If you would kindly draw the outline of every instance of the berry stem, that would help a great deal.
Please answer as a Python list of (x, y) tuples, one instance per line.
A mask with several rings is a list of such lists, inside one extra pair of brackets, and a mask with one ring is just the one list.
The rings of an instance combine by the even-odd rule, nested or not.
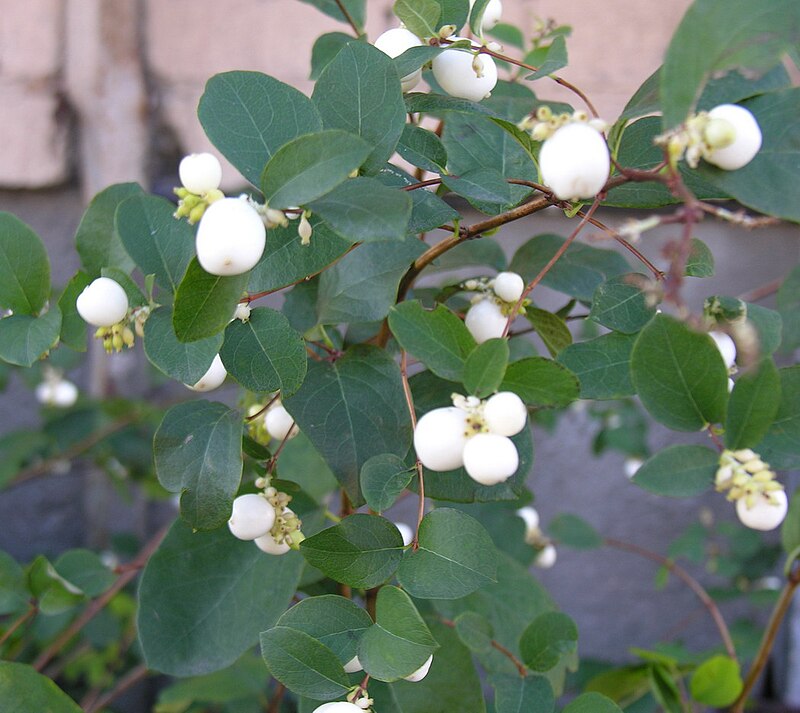
[[(416, 429), (417, 421), (407, 373), (407, 351), (401, 351), (400, 368), (403, 386), (404, 394), (412, 425), (412, 430)], [(424, 478), (422, 465), (418, 458), (415, 463), (419, 482), (419, 501), (416, 527), (412, 547), (413, 551), (418, 549), (419, 528), (424, 516), (425, 502), (425, 497)]]
[(362, 35), (362, 31), (357, 24), (352, 16), (347, 9), (342, 0), (335, 0), (336, 3), (342, 14), (346, 20), (350, 25), (353, 31), (357, 39)]
[(277, 401), (280, 396), (279, 391), (275, 396), (270, 399), (259, 411), (252, 415), (245, 418), (245, 422), (251, 422), (264, 415), (269, 408)]
[(614, 538), (604, 538), (604, 544), (609, 547), (635, 554), (660, 564), (680, 579), (691, 589), (704, 605), (717, 627), (727, 653), (733, 660), (737, 659), (736, 651), (727, 625), (717, 605), (702, 585), (687, 571), (672, 560), (638, 545), (618, 540)]

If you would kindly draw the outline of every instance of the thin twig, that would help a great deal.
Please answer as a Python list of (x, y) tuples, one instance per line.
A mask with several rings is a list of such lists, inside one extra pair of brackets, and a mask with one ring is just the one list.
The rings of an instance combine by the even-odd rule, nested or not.
[(22, 626), (30, 619), (38, 613), (38, 606), (35, 602), (31, 602), (29, 609), (15, 621), (11, 625), (0, 638), (0, 647)]
[(362, 32), (342, 1), (343, 0), (335, 0), (335, 1), (341, 12), (347, 21), (350, 25), (357, 38), (361, 36)]
[(274, 694), (269, 703), (266, 713), (279, 713), (282, 701), (286, 691), (286, 687), (282, 683), (278, 682)]
[(251, 422), (257, 419), (265, 413), (280, 397), (280, 391), (275, 396), (270, 399), (259, 411), (245, 418), (245, 422)]
[(753, 289), (747, 292), (740, 294), (738, 298), (743, 301), (748, 302), (755, 302), (777, 292), (784, 282), (784, 278), (782, 277), (774, 280), (766, 284)]
[(105, 708), (116, 699), (138, 683), (145, 679), (149, 673), (147, 667), (143, 664), (139, 664), (122, 677), (119, 680), (113, 688), (106, 693), (96, 699), (93, 704), (86, 708), (86, 713), (96, 713)]
[(704, 605), (716, 625), (728, 655), (733, 659), (737, 658), (736, 651), (727, 625), (717, 605), (701, 584), (687, 571), (672, 560), (638, 545), (611, 538), (605, 538), (604, 542), (606, 546), (636, 554), (659, 564), (679, 578), (691, 589)]
[[(412, 394), (410, 388), (407, 372), (407, 353), (404, 349), (401, 353), (400, 368), (404, 394), (412, 426), (412, 430), (416, 429), (416, 417)], [(425, 498), (425, 493), (423, 469), (422, 465), (418, 457), (415, 464), (417, 470), (419, 485), (419, 498), (417, 522), (412, 547), (414, 550), (418, 549), (419, 541), (419, 529), (424, 516)]]
[[(508, 658), (516, 667), (521, 677), (525, 678), (527, 675), (527, 670), (524, 664), (506, 647), (499, 642), (493, 639), (490, 640), (491, 646)], [(457, 627), (454, 621), (447, 619), (441, 619), (443, 624), (451, 628)]]
[[(664, 273), (660, 270), (645, 256), (634, 246), (621, 235), (620, 233), (593, 217), (588, 222), (605, 232), (617, 242), (639, 259), (651, 272), (656, 280), (660, 281), (664, 279)], [(584, 217), (585, 213), (582, 211), (578, 211), (577, 215)]]

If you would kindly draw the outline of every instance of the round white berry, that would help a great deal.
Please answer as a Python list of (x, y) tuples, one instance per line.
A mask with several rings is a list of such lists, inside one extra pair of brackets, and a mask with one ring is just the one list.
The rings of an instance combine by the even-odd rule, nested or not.
[(480, 433), (468, 439), (463, 451), (464, 468), (469, 476), (475, 481), (484, 485), (493, 485), (504, 481), (514, 475), (519, 465), (519, 457), (516, 447), (512, 441), (507, 437), (490, 433)]
[(394, 524), (400, 533), (403, 541), (404, 546), (408, 546), (413, 540), (414, 536), (414, 532), (410, 526), (402, 522), (395, 522)]
[(206, 373), (193, 385), (186, 385), (189, 389), (199, 392), (207, 392), (217, 388), (226, 380), (227, 372), (218, 353), (217, 354)]
[(97, 327), (109, 327), (119, 322), (125, 318), (129, 307), (127, 295), (121, 285), (112, 279), (105, 277), (101, 277), (96, 279), (83, 290), (76, 300), (76, 308), (81, 317), (90, 324)]
[(557, 553), (556, 549), (552, 544), (548, 544), (538, 553), (534, 561), (534, 565), (545, 570), (551, 568), (555, 565), (557, 558)]
[(280, 441), (293, 439), (299, 432), (299, 429), (295, 423), (293, 418), (281, 404), (278, 402), (266, 412), (264, 419), (267, 431), (272, 438)]
[(418, 458), (425, 467), (434, 471), (448, 471), (461, 467), (463, 463), (463, 450), (467, 441), (466, 432), (466, 411), (453, 407), (445, 407), (432, 410), (424, 415), (418, 422), (414, 432), (414, 447)]
[(710, 331), (709, 334), (714, 341), (722, 357), (727, 369), (730, 369), (735, 363), (737, 352), (736, 346), (734, 341), (727, 333), (716, 331)]
[[(486, 55), (481, 54), (477, 55), (470, 51), (462, 49), (448, 49), (436, 56), (432, 63), (433, 74), (437, 82), (447, 94), (477, 102), (487, 97), (494, 88), (497, 82), (497, 69), (493, 59)], [(453, 41), (464, 40), (460, 37), (451, 37)]]
[(227, 276), (245, 273), (257, 264), (263, 253), (266, 240), (266, 229), (262, 220), (258, 213), (246, 200), (238, 198), (225, 198), (216, 201), (210, 205), (201, 218), (196, 237), (196, 249), (198, 261), (205, 271), (214, 275)]
[(771, 492), (771, 497), (778, 501), (774, 504), (764, 495), (757, 496), (757, 499), (753, 507), (747, 507), (746, 498), (739, 499), (736, 504), (736, 513), (742, 523), (749, 528), (762, 531), (769, 531), (775, 529), (783, 522), (788, 510), (788, 500), (785, 492), (781, 490)]
[(218, 189), (222, 178), (222, 168), (220, 162), (212, 153), (198, 153), (185, 156), (179, 164), (179, 177), (184, 187), (193, 194), (203, 195), (212, 190)]
[(488, 399), (485, 404), (483, 414), (486, 425), (491, 433), (503, 436), (512, 436), (522, 431), (527, 421), (527, 408), (519, 396), (512, 392), (499, 392)]
[(355, 673), (364, 669), (360, 662), (358, 656), (354, 656), (351, 660), (344, 664), (344, 669), (346, 673)]
[[(412, 47), (422, 46), (422, 42), (418, 37), (408, 30), (404, 28), (393, 28), (382, 33), (374, 42), (374, 46), (393, 59), (399, 56)], [(422, 72), (421, 68), (401, 78), (401, 86), (403, 92), (408, 92), (416, 86), (421, 79)]]
[(496, 295), (503, 301), (511, 303), (516, 303), (521, 297), (525, 287), (525, 283), (519, 274), (512, 272), (501, 272), (495, 277), (493, 289)]
[(290, 546), (286, 543), (278, 543), (271, 534), (268, 532), (261, 536), (257, 537), (253, 540), (257, 547), (263, 552), (270, 555), (279, 556), (285, 554), (291, 550)]
[(525, 523), (527, 533), (528, 532), (538, 530), (540, 521), (538, 512), (532, 506), (526, 506), (516, 511), (516, 515), (523, 519)]
[(408, 676), (404, 677), (406, 681), (414, 682), (418, 682), (424, 679), (427, 675), (431, 666), (433, 659), (433, 655), (430, 655), (429, 657), (421, 667)]
[(640, 458), (636, 457), (630, 457), (625, 459), (623, 466), (624, 471), (626, 476), (630, 479), (634, 477), (642, 465), (644, 461)]
[(334, 702), (326, 703), (314, 709), (313, 713), (363, 713), (363, 710), (358, 706), (349, 702), (338, 701)]
[(465, 325), (468, 329), (477, 343), (481, 344), (489, 339), (502, 337), (508, 318), (503, 314), (499, 305), (492, 299), (484, 298), (470, 307), (465, 317)]
[(64, 380), (46, 381), (39, 384), (34, 391), (38, 402), (44, 405), (52, 406), (62, 408), (69, 408), (77, 401), (78, 393), (78, 387), (70, 381)]
[(542, 181), (552, 190), (556, 197), (562, 200), (568, 200), (592, 198), (602, 189), (608, 179), (610, 167), (610, 156), (606, 141), (596, 129), (585, 123), (575, 122), (561, 127), (542, 144), (539, 158)]
[(257, 494), (245, 494), (234, 499), (231, 517), (228, 522), (229, 529), (234, 536), (242, 540), (253, 540), (269, 533), (275, 522), (275, 510), (264, 496)]
[[(481, 27), (481, 31), (487, 31), (492, 29), (498, 24), (502, 16), (503, 8), (501, 0), (490, 0), (485, 9), (482, 18)], [(474, 4), (475, 0), (470, 0), (470, 9)]]
[(709, 118), (714, 119), (721, 119), (730, 123), (734, 130), (735, 137), (732, 143), (722, 148), (714, 148), (706, 158), (707, 161), (725, 170), (735, 170), (741, 168), (751, 161), (759, 151), (762, 141), (762, 134), (757, 121), (751, 112), (741, 106), (730, 104), (724, 104), (716, 107), (709, 112)]

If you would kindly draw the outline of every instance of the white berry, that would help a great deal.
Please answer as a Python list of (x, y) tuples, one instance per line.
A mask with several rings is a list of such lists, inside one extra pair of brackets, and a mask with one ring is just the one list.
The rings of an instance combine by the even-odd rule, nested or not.
[(38, 402), (44, 405), (65, 408), (69, 408), (76, 402), (78, 395), (78, 387), (70, 381), (64, 380), (46, 381), (39, 384), (34, 391)]
[(119, 322), (125, 318), (129, 307), (127, 295), (121, 285), (112, 279), (105, 277), (101, 277), (96, 279), (83, 290), (76, 300), (76, 308), (81, 317), (90, 324), (97, 327), (109, 327)]
[(503, 436), (512, 436), (522, 431), (527, 421), (527, 408), (518, 395), (512, 392), (499, 392), (488, 399), (484, 406), (484, 419), (487, 427), (491, 433)]
[(313, 713), (363, 713), (363, 710), (358, 706), (352, 703), (341, 701), (326, 703), (314, 709)]
[(736, 504), (737, 515), (742, 523), (749, 528), (762, 531), (769, 531), (775, 529), (783, 522), (788, 510), (788, 500), (785, 492), (781, 490), (776, 490), (769, 495), (778, 502), (773, 503), (764, 495), (757, 495), (756, 503), (751, 507), (747, 507), (746, 498), (740, 498)]
[[(501, 0), (490, 0), (486, 6), (483, 14), (480, 28), (481, 32), (490, 30), (498, 24), (502, 16), (503, 8)], [(470, 0), (470, 9), (474, 4), (475, 0)]]
[(464, 468), (469, 476), (475, 481), (484, 485), (493, 485), (504, 481), (514, 475), (518, 468), (519, 458), (516, 447), (512, 441), (507, 437), (490, 433), (479, 433), (468, 440), (463, 451)]
[(724, 104), (716, 107), (709, 112), (709, 118), (714, 119), (723, 119), (732, 125), (735, 137), (732, 143), (722, 148), (714, 148), (706, 158), (707, 161), (725, 170), (735, 170), (743, 167), (753, 159), (761, 147), (762, 139), (761, 131), (757, 121), (751, 112), (743, 107), (731, 104)]
[[(393, 59), (399, 56), (409, 49), (423, 44), (419, 38), (407, 29), (403, 28), (393, 28), (382, 33), (375, 41), (374, 46)], [(403, 92), (408, 92), (416, 86), (421, 79), (422, 72), (421, 68), (401, 78), (401, 86)]]
[(737, 352), (735, 343), (729, 335), (723, 332), (716, 331), (712, 331), (708, 333), (714, 341), (722, 357), (727, 369), (730, 369), (735, 363)]
[(545, 570), (551, 568), (555, 565), (557, 558), (557, 552), (555, 547), (551, 544), (547, 545), (539, 552), (534, 561), (534, 565)]
[(212, 190), (218, 189), (222, 178), (222, 168), (220, 162), (212, 153), (198, 153), (185, 156), (179, 164), (179, 177), (184, 187), (193, 194), (203, 195)]
[(524, 520), (526, 528), (526, 532), (536, 531), (539, 527), (540, 520), (538, 512), (532, 506), (526, 506), (516, 511), (516, 515)]
[(235, 309), (233, 319), (238, 319), (243, 322), (247, 322), (249, 319), (252, 311), (249, 303), (245, 302), (241, 302), (237, 304)]
[(414, 682), (418, 682), (424, 679), (427, 675), (431, 666), (433, 659), (433, 655), (431, 655), (422, 666), (410, 675), (405, 677), (406, 681)]
[(278, 543), (271, 534), (268, 532), (261, 536), (257, 537), (253, 540), (257, 547), (263, 552), (270, 555), (279, 556), (285, 554), (291, 550), (290, 546), (286, 543)]
[(467, 441), (466, 432), (466, 411), (453, 407), (445, 407), (432, 410), (423, 416), (418, 422), (414, 432), (414, 447), (418, 458), (423, 465), (433, 471), (448, 471), (461, 467), (463, 463), (463, 450)]
[[(497, 69), (493, 59), (486, 55), (481, 54), (477, 55), (470, 51), (462, 49), (449, 49), (442, 52), (434, 58), (432, 65), (434, 77), (443, 90), (449, 95), (477, 102), (487, 97), (494, 88), (497, 82)], [(464, 40), (460, 37), (451, 37), (453, 41)]]
[(264, 496), (257, 494), (245, 494), (234, 499), (231, 517), (228, 522), (229, 529), (234, 536), (242, 540), (253, 540), (269, 533), (275, 522), (275, 510)]
[(189, 389), (199, 392), (207, 392), (218, 388), (225, 380), (227, 376), (227, 372), (218, 353), (217, 354), (206, 373), (193, 385), (186, 385)]
[(636, 457), (630, 457), (625, 459), (623, 466), (624, 471), (626, 476), (630, 479), (634, 477), (640, 468), (643, 464), (643, 459)]
[(262, 220), (258, 213), (244, 198), (225, 198), (216, 201), (210, 205), (203, 215), (198, 228), (196, 238), (196, 249), (198, 261), (205, 271), (214, 275), (227, 276), (245, 273), (257, 264), (263, 253), (266, 240), (266, 229)]
[(299, 432), (299, 429), (295, 423), (293, 418), (283, 406), (278, 402), (267, 411), (264, 418), (266, 430), (272, 438), (280, 441), (293, 439)]
[(493, 289), (496, 295), (502, 300), (509, 303), (516, 303), (521, 297), (525, 287), (523, 279), (519, 274), (512, 272), (501, 272), (495, 277)]
[(344, 669), (347, 674), (355, 673), (364, 669), (360, 662), (358, 656), (354, 656), (351, 660), (344, 664)]
[(465, 325), (477, 343), (481, 344), (489, 339), (502, 337), (508, 318), (503, 314), (499, 305), (492, 299), (484, 298), (470, 307), (465, 317)]
[(413, 540), (414, 536), (414, 532), (409, 525), (401, 522), (395, 522), (394, 524), (400, 533), (403, 541), (404, 546), (408, 546)]
[(556, 197), (562, 200), (569, 200), (593, 198), (603, 187), (608, 179), (610, 167), (610, 156), (606, 141), (596, 129), (585, 123), (575, 122), (561, 127), (542, 144), (539, 158), (542, 181), (552, 190)]

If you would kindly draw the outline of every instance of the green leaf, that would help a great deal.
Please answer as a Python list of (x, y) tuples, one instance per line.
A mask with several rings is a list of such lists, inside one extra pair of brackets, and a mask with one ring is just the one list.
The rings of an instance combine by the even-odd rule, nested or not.
[(636, 337), (615, 333), (611, 333), (588, 341), (574, 344), (567, 347), (559, 354), (558, 360), (577, 376), (580, 382), (580, 397), (586, 399), (614, 399), (632, 395), (634, 390), (630, 377), (630, 357)]
[(524, 630), (520, 642), (520, 646), (523, 662), (532, 670), (544, 673), (557, 666), (563, 656), (572, 654), (577, 650), (578, 632), (575, 623), (569, 616), (560, 612), (548, 612), (540, 615)]
[(0, 309), (9, 309), (18, 315), (35, 315), (40, 312), (49, 297), (50, 289), (50, 268), (46, 250), (39, 236), (28, 226), (10, 213), (0, 211)]
[(359, 477), (362, 465), (373, 456), (389, 453), (404, 457), (411, 443), (411, 425), (398, 366), (386, 352), (373, 347), (359, 346), (349, 349), (345, 356), (332, 363), (320, 362), (311, 364), (302, 386), (298, 392), (284, 400), (283, 404), (323, 457), (356, 506), (362, 503), (359, 486)]
[(722, 708), (730, 705), (737, 699), (743, 688), (739, 663), (725, 655), (717, 655), (703, 662), (693, 673), (690, 683), (690, 691), (693, 698), (702, 704), (717, 708)]
[(462, 321), (446, 306), (439, 304), (431, 311), (424, 309), (419, 301), (405, 301), (392, 308), (389, 314), (389, 325), (391, 330), (401, 347), (424, 364), (434, 373), (442, 378), (461, 382), (467, 357), (475, 348), (476, 342)]
[(380, 585), (393, 574), (403, 556), (404, 548), (401, 535), (393, 523), (377, 515), (355, 514), (342, 520), (339, 524), (321, 531), (301, 543), (301, 551), (307, 561), (333, 579), (347, 585), (366, 589)]
[(781, 382), (781, 394), (780, 403), (775, 418), (766, 435), (757, 448), (760, 455), (776, 469), (793, 469), (800, 465), (800, 366), (793, 366), (779, 370)]
[[(610, 278), (630, 271), (628, 264), (618, 253), (610, 250), (600, 249), (574, 242), (542, 280), (541, 284), (590, 303), (597, 287)], [(534, 237), (519, 248), (512, 259), (510, 269), (520, 274), (526, 282), (530, 282), (551, 259), (564, 243), (564, 239), (557, 235), (545, 234)]]
[(38, 602), (38, 608), (41, 613), (47, 615), (57, 615), (68, 611), (84, 601), (85, 597), (82, 591), (59, 574), (45, 556), (39, 554), (29, 566), (27, 570), (28, 585), (31, 593)]
[[(398, 75), (402, 78), (417, 71), (444, 51), (446, 48), (442, 47), (427, 45), (411, 47), (395, 58), (394, 62)], [(407, 124), (404, 130), (410, 127), (413, 125)]]
[(317, 306), (319, 323), (334, 324), (344, 322), (368, 322), (384, 319), (397, 298), (397, 290), (401, 279), (411, 264), (425, 249), (424, 243), (413, 238), (398, 242), (394, 241), (363, 244), (352, 251), (323, 273), (320, 278)]
[(707, 181), (748, 207), (760, 212), (796, 222), (800, 221), (800, 208), (796, 184), (798, 160), (800, 156), (800, 128), (793, 119), (800, 110), (800, 88), (792, 88), (759, 96), (743, 103), (756, 117), (762, 132), (762, 146), (754, 159), (741, 169), (734, 171), (728, 171), (703, 163), (698, 169), (698, 173)]
[(508, 363), (509, 355), (508, 339), (490, 339), (477, 346), (475, 350), (469, 355), (465, 363), (463, 381), (467, 392), (480, 398), (484, 398), (497, 391), (503, 381)]
[[(781, 528), (781, 539), (784, 552), (789, 555), (796, 553), (800, 547), (800, 492), (795, 491), (793, 497), (789, 498), (789, 510)], [(0, 558), (0, 565), (2, 560)]]
[(564, 320), (557, 315), (539, 308), (528, 306), (525, 315), (541, 339), (553, 359), (563, 350), (572, 343), (572, 336)]
[(714, 483), (714, 476), (719, 465), (719, 455), (708, 447), (696, 445), (673, 445), (657, 453), (645, 462), (636, 473), (632, 480), (637, 485), (648, 491), (659, 495), (671, 497), (694, 497), (708, 491)]
[(555, 699), (552, 688), (548, 680), (542, 676), (528, 676), (522, 679), (519, 675), (501, 674), (496, 674), (489, 679), (495, 690), (495, 713), (552, 713), (555, 707)]
[(692, 238), (690, 252), (686, 263), (684, 275), (694, 277), (712, 277), (715, 273), (715, 263), (713, 254), (708, 246), (703, 242), (696, 238)]
[(62, 321), (60, 331), (60, 338), (62, 342), (75, 351), (84, 352), (87, 348), (87, 324), (77, 312), (76, 301), (83, 289), (90, 284), (91, 280), (86, 273), (79, 271), (71, 279), (63, 291), (58, 301), (58, 307), (62, 315)]
[(525, 80), (536, 80), (550, 75), (566, 66), (568, 62), (567, 50), (564, 35), (559, 34), (555, 36), (547, 47), (546, 52), (536, 71), (526, 76)]
[(243, 71), (232, 71), (215, 75), (208, 81), (198, 106), (198, 117), (207, 136), (225, 157), (254, 185), (259, 186), (264, 168), (280, 147), (300, 136), (322, 130), (322, 121), (312, 101), (295, 88), (259, 72)]
[(308, 597), (300, 601), (283, 614), (276, 624), (280, 627), (288, 627), (305, 633), (317, 640), (331, 650), (342, 664), (348, 663), (356, 654), (357, 645), (363, 632), (371, 626), (373, 622), (368, 613), (351, 600), (340, 596), (330, 595)]
[(83, 549), (75, 549), (62, 553), (53, 565), (60, 576), (79, 589), (88, 597), (97, 597), (108, 589), (116, 581), (116, 576), (102, 561), (96, 553)]
[(312, 48), (311, 63), (311, 71), (309, 79), (313, 80), (317, 80), (324, 69), (334, 58), (346, 44), (353, 41), (353, 36), (339, 32), (324, 33), (316, 39)]
[(137, 621), (140, 643), (148, 668), (175, 676), (197, 675), (218, 670), (230, 665), (258, 641), (258, 633), (274, 625), (289, 603), (295, 591), (304, 562), (299, 554), (291, 552), (279, 557), (267, 556), (251, 543), (237, 540), (224, 528), (209, 532), (194, 533), (182, 520), (177, 520), (145, 568), (139, 588), (139, 608)]
[(622, 710), (612, 701), (606, 697), (598, 693), (586, 693), (577, 697), (564, 708), (562, 713), (622, 713)]
[[(335, 0), (300, 0), (316, 7), (325, 14), (341, 22), (348, 22), (339, 5)], [(365, 20), (366, 0), (341, 0), (344, 6), (350, 16), (360, 28), (363, 28)]]
[(676, 674), (672, 671), (673, 666), (667, 667), (656, 663), (649, 666), (649, 672), (648, 670), (651, 692), (656, 700), (666, 713), (683, 713), (684, 709), (682, 701), (681, 693), (676, 684), (675, 679)]
[(5, 661), (0, 661), (0, 699), (3, 703), (3, 713), (29, 713), (34, 710), (38, 713), (82, 713), (82, 709), (49, 678), (39, 673), (29, 665)]
[(241, 440), (243, 427), (241, 414), (220, 403), (198, 400), (177, 405), (167, 411), (154, 437), (153, 448), (156, 474), (160, 482), (168, 491), (181, 494), (181, 516), (193, 529), (208, 530), (222, 526), (230, 516), (232, 504), (240, 483), (242, 472)]
[(577, 549), (593, 549), (603, 545), (603, 537), (588, 523), (574, 514), (562, 513), (549, 522), (547, 531), (555, 540), (569, 547)]
[(685, 14), (670, 43), (661, 72), (660, 91), (664, 129), (670, 129), (682, 122), (692, 110), (705, 84), (711, 76), (731, 68), (740, 67), (757, 70), (765, 70), (774, 66), (788, 49), (800, 43), (800, 7), (792, 0), (778, 0), (756, 7), (744, 0), (696, 0)]
[(500, 272), (507, 268), (507, 262), (503, 250), (496, 240), (484, 236), (482, 239), (462, 242), (442, 255), (426, 268), (426, 274), (442, 271), (457, 269), (468, 266), (488, 266)]
[(405, 124), (401, 137), (397, 146), (397, 152), (407, 161), (413, 165), (435, 173), (441, 173), (447, 165), (447, 153), (439, 137), (432, 131), (410, 124)]
[(467, 21), (470, 11), (469, 0), (436, 0), (442, 9), (439, 21), (439, 26), (454, 24), (457, 32)]
[(299, 630), (282, 626), (277, 626), (262, 633), (260, 638), (262, 655), (271, 675), (295, 694), (311, 696), (318, 700), (331, 700), (345, 696), (349, 689), (349, 679), (336, 655), (328, 648), (311, 636)]
[(363, 635), (358, 647), (358, 657), (366, 672), (379, 681), (391, 682), (409, 675), (418, 669), (439, 646), (406, 592), (394, 586), (388, 585), (380, 589), (377, 596), (375, 623)]
[(489, 535), (477, 520), (457, 510), (446, 508), (437, 508), (423, 518), (419, 530), (419, 548), (405, 557), (398, 570), (398, 579), (406, 591), (415, 598), (432, 599), (456, 599), (467, 595), (484, 585), (496, 581), (496, 562), (494, 545)]
[(737, 379), (729, 400), (725, 425), (725, 446), (732, 450), (754, 447), (765, 435), (771, 426), (779, 407), (781, 393), (780, 388), (780, 375), (771, 358), (767, 358), (740, 375)]
[(485, 212), (496, 213), (508, 209), (512, 204), (513, 199), (511, 186), (500, 172), (492, 167), (470, 169), (459, 176), (450, 175), (441, 177), (443, 184), (451, 191), (465, 198), (475, 207)]
[(396, 0), (393, 6), (393, 12), (402, 23), (412, 32), (420, 37), (431, 37), (436, 36), (442, 11), (441, 5), (435, 0)]
[(386, 510), (392, 506), (402, 491), (406, 489), (412, 477), (413, 472), (402, 458), (394, 454), (381, 454), (371, 458), (365, 462), (361, 469), (360, 478), (361, 489), (368, 506), (373, 510), (380, 512)]
[(441, 94), (423, 93), (410, 93), (405, 95), (406, 109), (407, 113), (419, 113), (435, 115), (439, 115), (445, 112), (457, 112), (471, 115), (476, 114), (489, 116), (493, 113), (487, 106), (466, 100)]
[(115, 229), (128, 253), (144, 275), (155, 274), (156, 282), (163, 288), (175, 292), (194, 254), (194, 230), (186, 221), (174, 219), (174, 204), (160, 197), (147, 195), (136, 195), (120, 203), (116, 213)]
[(49, 311), (38, 317), (34, 317), (27, 314), (16, 314), (0, 319), (0, 359), (12, 364), (21, 366), (30, 367), (58, 342), (61, 326), (61, 312), (56, 306), (52, 306)]
[(529, 357), (508, 365), (501, 386), (501, 390), (514, 392), (528, 405), (544, 407), (563, 407), (578, 398), (580, 386), (577, 377), (560, 363), (543, 357)]
[(325, 68), (315, 86), (312, 97), (322, 118), (325, 129), (339, 129), (360, 137), (373, 148), (364, 163), (364, 170), (368, 173), (377, 173), (392, 155), (403, 132), (406, 116), (400, 81), (392, 59), (368, 43), (352, 42), (344, 47)]
[(81, 220), (75, 236), (76, 246), (83, 270), (92, 279), (99, 277), (103, 267), (117, 267), (128, 274), (136, 265), (126, 251), (115, 229), (115, 214), (118, 207), (123, 201), (133, 196), (143, 196), (143, 189), (137, 183), (122, 183), (110, 186), (99, 193), (92, 199)]
[(473, 0), (469, 16), (469, 25), (473, 35), (482, 36), (483, 32), (482, 22), (485, 11), (491, 0)]
[(598, 286), (594, 294), (589, 318), (598, 323), (612, 330), (626, 334), (637, 333), (652, 317), (656, 311), (656, 303), (651, 300), (653, 283), (645, 276), (637, 273), (629, 273), (614, 277)]
[(706, 334), (694, 332), (682, 322), (663, 314), (658, 314), (639, 334), (631, 355), (631, 378), (644, 406), (655, 419), (674, 430), (689, 431), (701, 430), (709, 423), (717, 423), (723, 421), (727, 399), (727, 372), (721, 356), (712, 339)]
[(783, 320), (780, 313), (756, 304), (746, 303), (748, 321), (753, 325), (758, 335), (760, 355), (764, 356), (772, 354), (780, 348), (783, 326)]
[(247, 284), (248, 277), (247, 273), (234, 276), (217, 276), (206, 273), (195, 257), (190, 263), (176, 293), (173, 316), (174, 333), (181, 342), (194, 342), (220, 333), (231, 319)]
[[(349, 241), (356, 242), (373, 242), (391, 240), (402, 241), (406, 235), (412, 209), (412, 200), (407, 192), (387, 187), (377, 180), (369, 177), (358, 177), (344, 182), (322, 197), (309, 203), (308, 207), (312, 212), (321, 216), (336, 233)], [(317, 236), (312, 236), (312, 242), (316, 243)]]
[(360, 167), (370, 153), (370, 146), (357, 136), (338, 129), (331, 129), (301, 136), (281, 147), (266, 165), (261, 181), (262, 191), (272, 208), (282, 209), (294, 206), (302, 206), (323, 196), (348, 179), (351, 173)]
[(470, 611), (466, 611), (458, 616), (455, 621), (455, 628), (460, 640), (472, 651), (477, 652), (486, 652), (492, 647), (492, 628), (487, 619), (476, 612)]
[(0, 615), (12, 614), (26, 611), (29, 607), (30, 592), (27, 585), (24, 571), (14, 558), (5, 552), (0, 551)]
[(800, 344), (800, 265), (797, 265), (786, 277), (780, 287), (776, 297), (777, 309), (783, 321), (782, 332), (783, 348), (788, 351), (796, 349)]
[(235, 320), (229, 324), (225, 331), (225, 341), (219, 354), (229, 374), (250, 391), (261, 392), (281, 391), (283, 395), (290, 395), (300, 387), (306, 374), (307, 356), (303, 339), (290, 325), (287, 318), (279, 312), (268, 308), (257, 308), (252, 310), (248, 321)]
[(148, 316), (144, 329), (144, 348), (149, 361), (166, 375), (185, 384), (193, 385), (206, 373), (222, 345), (223, 339), (222, 333), (192, 342), (180, 342), (176, 336), (173, 327), (173, 310), (169, 307), (162, 307), (155, 310)]

